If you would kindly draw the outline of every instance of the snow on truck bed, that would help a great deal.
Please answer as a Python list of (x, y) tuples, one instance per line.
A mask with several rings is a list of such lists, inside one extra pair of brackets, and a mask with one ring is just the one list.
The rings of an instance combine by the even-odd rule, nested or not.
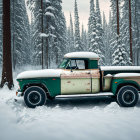
[(117, 73), (119, 74), (115, 74), (113, 77), (117, 78), (118, 77), (140, 77), (140, 73)]
[(140, 71), (140, 66), (102, 66), (100, 67), (102, 71), (120, 71), (125, 70), (128, 71), (126, 70), (130, 71), (133, 70), (131, 71), (135, 70), (133, 71)]

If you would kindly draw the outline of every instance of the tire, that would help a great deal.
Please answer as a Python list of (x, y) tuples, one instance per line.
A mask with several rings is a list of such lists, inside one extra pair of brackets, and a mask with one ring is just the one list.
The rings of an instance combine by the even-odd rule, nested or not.
[(117, 97), (117, 101), (120, 106), (125, 107), (134, 107), (138, 102), (139, 96), (138, 91), (135, 87), (131, 86), (123, 86), (118, 92)]
[(47, 97), (47, 98), (52, 101), (55, 100), (55, 97), (52, 97), (51, 96)]
[(27, 107), (32, 108), (34, 108), (38, 106), (42, 106), (45, 105), (46, 101), (46, 97), (47, 99), (45, 91), (41, 88), (36, 86), (31, 86), (33, 87), (30, 87), (27, 89), (26, 90), (24, 93), (24, 101)]

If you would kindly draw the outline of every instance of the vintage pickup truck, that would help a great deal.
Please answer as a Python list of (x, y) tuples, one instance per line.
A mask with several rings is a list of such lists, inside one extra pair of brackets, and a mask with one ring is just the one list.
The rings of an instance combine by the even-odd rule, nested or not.
[(136, 105), (139, 99), (140, 83), (140, 67), (136, 66), (115, 66), (117, 67), (112, 66), (100, 67), (98, 64), (99, 60), (99, 56), (97, 54), (90, 52), (75, 52), (73, 53), (69, 53), (64, 56), (64, 60), (62, 62), (58, 67), (58, 69), (50, 69), (34, 71), (30, 71), (24, 72), (18, 75), (17, 79), (19, 86), (19, 88), (17, 92), (17, 96), (24, 96), (24, 100), (26, 105), (31, 108), (35, 108), (37, 106), (41, 106), (45, 104), (48, 99), (55, 99), (56, 96), (63, 96), (67, 97), (80, 96), (89, 96), (89, 98), (93, 96), (110, 96), (116, 99), (117, 103), (121, 106), (126, 107), (132, 107)]

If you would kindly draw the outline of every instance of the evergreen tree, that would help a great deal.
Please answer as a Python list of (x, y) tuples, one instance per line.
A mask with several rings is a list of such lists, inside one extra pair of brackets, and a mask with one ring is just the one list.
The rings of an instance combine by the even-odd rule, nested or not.
[(132, 0), (132, 4), (131, 2), (132, 6), (131, 5), (132, 9), (132, 27), (133, 31), (132, 29), (133, 33), (132, 31), (133, 35), (133, 44), (132, 42), (133, 46), (133, 60), (135, 61), (133, 61), (135, 65), (140, 65), (139, 58), (140, 60), (140, 14), (139, 10), (140, 6), (140, 1), (138, 0)]
[(103, 42), (103, 34), (102, 23), (100, 9), (99, 4), (99, 0), (96, 0), (96, 33), (97, 37), (96, 35), (96, 40), (98, 44), (98, 48), (99, 52), (98, 50), (99, 53), (98, 53), (100, 56), (100, 64), (103, 65), (105, 64), (105, 56), (104, 58), (105, 52), (105, 48)]
[(98, 51), (98, 45), (96, 41), (96, 35), (97, 37), (96, 30), (96, 21), (95, 8), (94, 1), (92, 0), (90, 0), (90, 15), (88, 23), (88, 34), (89, 38), (88, 36), (89, 42), (89, 51), (97, 53)]
[(42, 65), (42, 38), (43, 40), (42, 33), (42, 13), (43, 13), (45, 12), (41, 10), (45, 10), (40, 8), (42, 8), (41, 5), (41, 1), (37, 1), (29, 0), (27, 2), (28, 9), (30, 10), (31, 14), (31, 21), (30, 32), (31, 44), (31, 48), (33, 53), (31, 55), (32, 59), (33, 58), (31, 63), (34, 65), (39, 66), (37, 65)]
[(79, 51), (83, 50), (81, 43), (80, 36), (80, 29), (79, 25), (80, 25), (79, 21), (78, 8), (77, 4), (77, 0), (75, 0), (75, 11), (74, 9), (75, 15), (75, 48), (78, 52)]
[[(51, 61), (53, 61), (54, 62), (58, 56), (58, 51), (57, 46), (58, 44), (57, 39), (58, 39), (56, 35), (57, 30), (56, 25), (55, 19), (56, 17), (55, 13), (57, 8), (55, 4), (56, 1), (54, 1), (54, 4), (52, 0), (49, 0), (44, 3), (45, 7), (45, 11), (44, 24), (44, 30), (45, 28), (44, 32), (46, 35), (44, 42), (44, 46), (45, 56), (44, 55), (45, 61), (44, 59), (45, 63), (45, 64), (47, 68), (51, 65)], [(56, 4), (58, 4), (57, 2)]]
[[(115, 55), (116, 50), (121, 50), (117, 48), (119, 47), (118, 46), (121, 44), (117, 41), (121, 40), (119, 38), (119, 27), (118, 29), (119, 25), (118, 27), (119, 22), (118, 24), (118, 20), (117, 16), (118, 18), (117, 7), (120, 7), (116, 5), (119, 3), (116, 3), (119, 1), (117, 0), (118, 1), (114, 0), (110, 0), (111, 4), (112, 15), (111, 18), (111, 30), (112, 28), (111, 32), (110, 47), (111, 51), (113, 55), (112, 56), (112, 64), (115, 65), (114, 60), (116, 63), (117, 61), (115, 61), (115, 58), (116, 58)], [(119, 4), (120, 5), (120, 2)]]
[(11, 11), (15, 15), (11, 18), (12, 20), (12, 32), (13, 30), (12, 39), (13, 56), (13, 60), (14, 70), (17, 65), (19, 67), (30, 64), (31, 57), (30, 50), (30, 30), (28, 17), (26, 9), (25, 2), (23, 1), (12, 1), (11, 6), (12, 6)]
[(109, 49), (109, 41), (108, 43), (109, 37), (108, 38), (109, 34), (109, 29), (107, 24), (106, 19), (104, 12), (103, 13), (103, 39), (104, 49), (105, 63), (106, 65), (110, 65), (110, 58), (111, 60), (110, 55), (110, 51), (108, 51)]
[(121, 46), (125, 48), (124, 49), (126, 50), (127, 57), (128, 56), (124, 61), (129, 62), (130, 60), (130, 47), (127, 46), (130, 46), (130, 39), (129, 35), (130, 37), (129, 26), (129, 1), (124, 1), (122, 8), (122, 13), (121, 24), (120, 28), (121, 26), (120, 30), (120, 34), (121, 32), (120, 37), (123, 45)]
[(66, 32), (67, 40), (67, 50), (68, 54), (70, 52), (72, 52), (71, 44), (72, 46), (71, 42), (72, 44), (71, 39), (71, 37), (70, 39), (71, 35), (71, 32), (70, 27), (68, 27)]
[(87, 33), (85, 29), (84, 30), (84, 25), (82, 23), (82, 27), (81, 40), (82, 46), (85, 52), (86, 51), (87, 51), (88, 47), (87, 43), (88, 45), (87, 40), (88, 40), (87, 37)]
[[(122, 66), (125, 65), (129, 65), (131, 64), (130, 57), (130, 56), (127, 50), (126, 49), (126, 43), (125, 45), (126, 41), (126, 37), (125, 34), (126, 36), (125, 25), (124, 27), (125, 22), (126, 22), (128, 21), (123, 22), (121, 20), (121, 22), (119, 21), (120, 17), (119, 12), (118, 12), (120, 8), (119, 9), (120, 5), (120, 1), (112, 0), (111, 0), (112, 6), (111, 4), (112, 10), (112, 24), (111, 22), (112, 27), (112, 31), (111, 35), (112, 37), (111, 44), (110, 44), (112, 49), (113, 55), (112, 54), (113, 60), (112, 64), (114, 65), (118, 65)], [(121, 29), (120, 27), (121, 24)]]
[(63, 55), (66, 51), (67, 42), (66, 33), (66, 23), (64, 15), (62, 11), (62, 1), (60, 0), (49, 0), (44, 2), (45, 8), (44, 25), (44, 32), (42, 35), (43, 38), (44, 36), (44, 50), (45, 54), (44, 56), (45, 60), (45, 64), (47, 68), (50, 67), (52, 67), (53, 64), (58, 64), (60, 60), (61, 58), (62, 60)]
[[(34, 56), (36, 59), (34, 63), (35, 64), (39, 64), (41, 61), (42, 51), (44, 55), (43, 57), (44, 59), (44, 68), (53, 67), (53, 65), (58, 64), (60, 60), (61, 58), (62, 60), (63, 55), (66, 51), (67, 42), (66, 27), (66, 23), (64, 15), (62, 11), (62, 1), (60, 0), (51, 0), (43, 1), (43, 7), (39, 6), (41, 5), (41, 1), (35, 1), (29, 0), (28, 3), (29, 6), (32, 13), (32, 21), (31, 25), (32, 31), (31, 29), (32, 35), (32, 45), (34, 49)], [(42, 22), (42, 12), (43, 14), (43, 25)], [(42, 25), (43, 27), (43, 32), (42, 29)], [(43, 47), (43, 52), (42, 49), (42, 45)], [(43, 37), (43, 41), (42, 43), (42, 39)], [(42, 44), (43, 42), (43, 46)]]
[(120, 44), (119, 44), (117, 48), (113, 54), (113, 59), (114, 57), (113, 61), (113, 65), (122, 66), (130, 65), (131, 63), (131, 61), (129, 60), (131, 60), (128, 55), (128, 54), (125, 49), (125, 44), (122, 44), (120, 38), (118, 39), (120, 40), (118, 40)]
[[(100, 65), (104, 65), (104, 55), (102, 51), (103, 47), (102, 45), (103, 45), (102, 35), (103, 29), (102, 31), (101, 19), (98, 1), (97, 2), (97, 11), (96, 13), (95, 8), (94, 1), (92, 0), (90, 0), (90, 14), (88, 26), (89, 27), (88, 32), (89, 47), (89, 51), (91, 51), (97, 53), (100, 57)], [(100, 17), (98, 17), (97, 16), (98, 13), (98, 16), (100, 16)]]
[(71, 14), (70, 15), (70, 43), (71, 41), (70, 45), (71, 51), (74, 51), (74, 35), (73, 22)]

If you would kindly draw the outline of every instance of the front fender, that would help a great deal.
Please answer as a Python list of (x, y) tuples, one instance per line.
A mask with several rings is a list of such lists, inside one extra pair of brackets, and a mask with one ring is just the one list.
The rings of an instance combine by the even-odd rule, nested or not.
[(19, 84), (20, 88), (20, 91), (18, 91), (23, 93), (25, 89), (27, 86), (36, 85), (42, 85), (46, 88), (50, 95), (50, 96), (54, 97), (61, 94), (61, 90), (60, 86), (61, 88), (60, 82), (61, 84), (60, 79), (61, 78), (43, 78), (39, 79), (23, 79), (19, 80), (19, 79), (17, 80)]

